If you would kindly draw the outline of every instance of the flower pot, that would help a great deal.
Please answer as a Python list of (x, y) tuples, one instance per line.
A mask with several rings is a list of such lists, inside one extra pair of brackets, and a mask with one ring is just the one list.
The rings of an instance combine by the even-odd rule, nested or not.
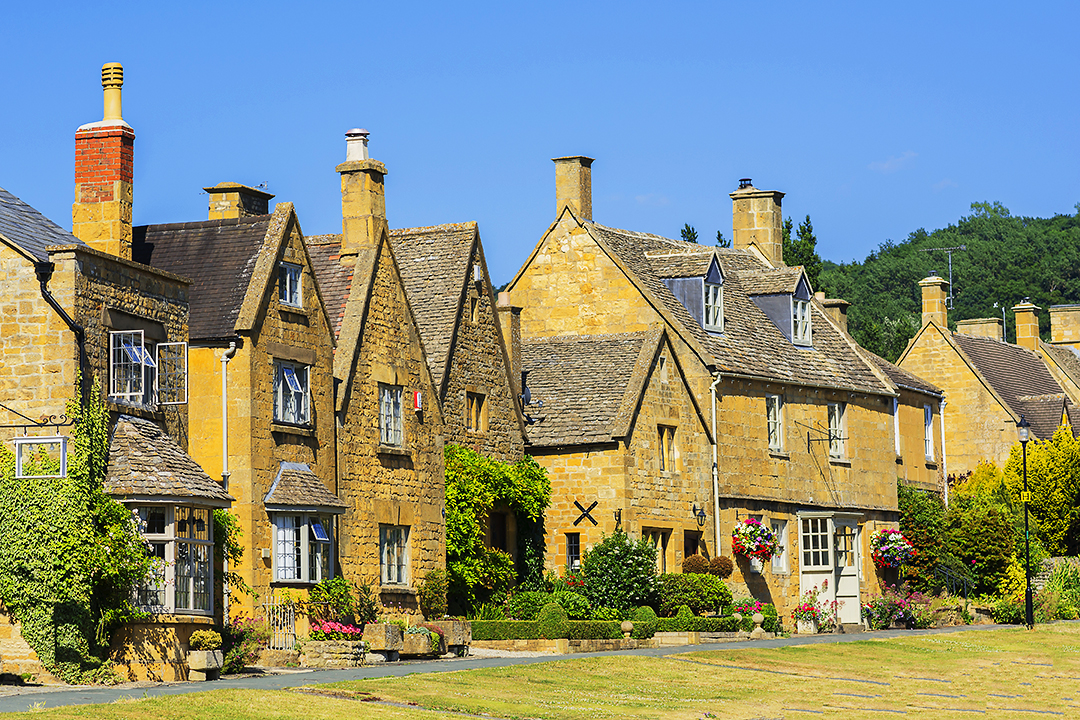
[(218, 678), (223, 664), (223, 654), (221, 650), (214, 650), (210, 651), (188, 651), (187, 662), (189, 670), (189, 680), (194, 681), (214, 680)]
[(797, 620), (797, 634), (801, 635), (806, 634), (816, 634), (818, 631), (818, 623), (814, 620)]

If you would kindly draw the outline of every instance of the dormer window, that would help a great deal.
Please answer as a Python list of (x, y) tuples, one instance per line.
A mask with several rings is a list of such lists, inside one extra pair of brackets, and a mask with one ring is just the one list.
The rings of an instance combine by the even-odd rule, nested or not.
[(724, 315), (723, 310), (723, 286), (705, 282), (704, 287), (704, 319), (703, 326), (707, 331), (718, 332), (723, 332)]
[(792, 340), (794, 344), (803, 345), (812, 345), (811, 313), (809, 300), (803, 300), (793, 296), (792, 299)]
[(301, 280), (301, 267), (292, 263), (282, 262), (279, 266), (279, 302), (283, 305), (299, 308), (303, 307)]

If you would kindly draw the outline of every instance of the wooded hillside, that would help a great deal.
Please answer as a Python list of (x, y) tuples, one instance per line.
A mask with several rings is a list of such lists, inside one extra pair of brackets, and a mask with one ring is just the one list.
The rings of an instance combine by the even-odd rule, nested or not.
[(925, 249), (966, 246), (966, 250), (953, 252), (954, 309), (949, 312), (949, 324), (953, 329), (957, 320), (1002, 316), (1004, 307), (1007, 340), (1015, 342), (1014, 318), (1010, 308), (1027, 297), (1040, 308), (1040, 327), (1044, 339), (1049, 339), (1049, 309), (1050, 305), (1080, 303), (1080, 215), (1058, 215), (1052, 218), (1012, 217), (1006, 207), (996, 203), (972, 203), (972, 213), (953, 225), (929, 233), (920, 228), (901, 243), (885, 242), (862, 262), (843, 263), (823, 262), (818, 289), (831, 298), (842, 298), (853, 303), (849, 311), (849, 331), (861, 345), (893, 362), (920, 326), (921, 298), (918, 282), (932, 271), (948, 279), (948, 255), (941, 251), (921, 252)]

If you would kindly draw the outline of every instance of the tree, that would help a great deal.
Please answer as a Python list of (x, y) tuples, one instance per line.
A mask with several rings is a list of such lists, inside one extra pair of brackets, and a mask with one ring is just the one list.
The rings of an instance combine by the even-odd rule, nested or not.
[[(1034, 533), (1052, 556), (1075, 555), (1080, 549), (1080, 507), (1080, 440), (1074, 438), (1070, 426), (1061, 425), (1050, 440), (1030, 440), (1027, 450), (1027, 483), (1031, 496), (1029, 511), (1036, 525)], [(1004, 471), (1004, 483), (1014, 504), (1022, 515), (1020, 493), (1024, 489), (1022, 447), (1017, 443), (1013, 447)]]
[(730, 248), (732, 244), (730, 240), (724, 237), (722, 231), (718, 230), (716, 233), (716, 246), (722, 248)]
[(817, 241), (809, 214), (804, 221), (800, 223), (796, 231), (796, 240), (791, 239), (792, 220), (789, 218), (784, 221), (784, 228), (782, 233), (784, 262), (792, 267), (802, 265), (812, 288), (818, 289), (818, 282), (822, 268), (822, 261), (816, 250)]
[(695, 228), (687, 223), (680, 232), (681, 239), (688, 242), (694, 243), (698, 243), (698, 234)]

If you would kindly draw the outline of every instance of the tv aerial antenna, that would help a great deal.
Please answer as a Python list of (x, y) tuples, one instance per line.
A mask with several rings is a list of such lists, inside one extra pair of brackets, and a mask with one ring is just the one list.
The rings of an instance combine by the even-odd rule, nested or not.
[(949, 310), (953, 309), (954, 298), (953, 287), (953, 275), (952, 256), (953, 252), (962, 251), (966, 251), (966, 245), (951, 247), (929, 248), (919, 249), (920, 252), (944, 251), (948, 254), (949, 272), (949, 291), (946, 298), (946, 306)]

